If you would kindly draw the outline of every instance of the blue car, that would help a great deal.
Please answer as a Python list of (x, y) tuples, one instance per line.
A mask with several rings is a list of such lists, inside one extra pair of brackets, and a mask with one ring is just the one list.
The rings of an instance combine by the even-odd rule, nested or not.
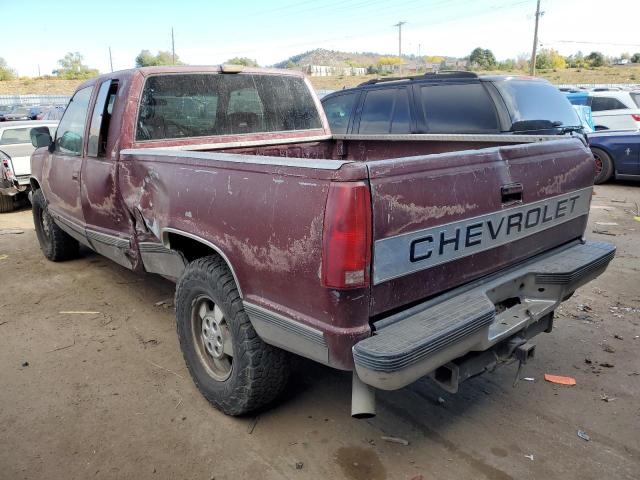
[(617, 179), (633, 179), (640, 180), (640, 132), (628, 132), (600, 131), (588, 134), (589, 145), (596, 161), (596, 176), (595, 183), (598, 184), (605, 182), (614, 176)]

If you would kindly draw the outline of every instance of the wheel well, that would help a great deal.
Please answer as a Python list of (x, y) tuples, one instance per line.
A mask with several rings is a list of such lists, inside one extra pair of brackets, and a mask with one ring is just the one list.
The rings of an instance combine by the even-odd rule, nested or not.
[(197, 239), (178, 233), (165, 231), (163, 234), (163, 243), (172, 250), (179, 251), (189, 263), (199, 258), (210, 256), (217, 256), (222, 259), (231, 273), (235, 281), (239, 293), (242, 299), (242, 292), (240, 284), (235, 271), (227, 257), (215, 248)]
[(181, 252), (189, 262), (207, 256), (215, 255), (220, 256), (216, 250), (209, 246), (197, 240), (174, 233), (166, 233), (165, 242), (167, 241), (171, 249)]

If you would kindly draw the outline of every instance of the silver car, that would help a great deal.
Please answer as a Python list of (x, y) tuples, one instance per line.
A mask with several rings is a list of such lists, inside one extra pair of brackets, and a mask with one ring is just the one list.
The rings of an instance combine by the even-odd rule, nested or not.
[(635, 131), (640, 129), (640, 91), (596, 91), (589, 93), (587, 105), (591, 107), (594, 123), (597, 130), (626, 130)]
[(54, 138), (58, 122), (54, 121), (8, 121), (0, 123), (0, 213), (13, 210), (15, 195), (27, 193), (29, 189), (30, 165), (30, 157), (35, 149), (31, 140), (31, 130), (36, 127), (46, 127)]

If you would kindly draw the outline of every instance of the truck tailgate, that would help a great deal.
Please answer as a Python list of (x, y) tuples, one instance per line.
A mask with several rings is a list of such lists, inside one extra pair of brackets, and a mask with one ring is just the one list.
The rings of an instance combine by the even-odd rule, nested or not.
[(595, 170), (593, 158), (587, 148), (576, 138), (545, 142), (367, 162), (372, 195), (374, 245), (372, 271), (371, 315), (380, 315), (476, 279), (582, 236), (586, 225)]

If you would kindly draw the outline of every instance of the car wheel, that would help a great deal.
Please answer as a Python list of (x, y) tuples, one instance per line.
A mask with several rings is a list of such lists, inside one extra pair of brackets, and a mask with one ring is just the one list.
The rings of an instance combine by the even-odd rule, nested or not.
[(32, 210), (36, 234), (42, 251), (46, 258), (53, 261), (61, 261), (76, 258), (79, 253), (79, 245), (78, 241), (69, 235), (56, 225), (48, 211), (47, 204), (41, 189), (37, 189), (33, 194), (32, 199)]
[(176, 310), (177, 330), (182, 351), (188, 369), (197, 387), (208, 401), (228, 415), (242, 415), (258, 409), (270, 403), (280, 395), (286, 385), (289, 374), (288, 353), (263, 342), (254, 329), (245, 311), (232, 275), (224, 261), (219, 256), (210, 256), (195, 260), (188, 265), (178, 283), (176, 293)]
[(596, 174), (594, 181), (595, 184), (600, 184), (605, 182), (610, 179), (613, 174), (614, 170), (613, 162), (609, 154), (602, 150), (598, 148), (592, 148), (591, 150), (595, 160)]
[(14, 208), (14, 200), (12, 196), (4, 195), (0, 194), (0, 213), (4, 213), (12, 211)]

